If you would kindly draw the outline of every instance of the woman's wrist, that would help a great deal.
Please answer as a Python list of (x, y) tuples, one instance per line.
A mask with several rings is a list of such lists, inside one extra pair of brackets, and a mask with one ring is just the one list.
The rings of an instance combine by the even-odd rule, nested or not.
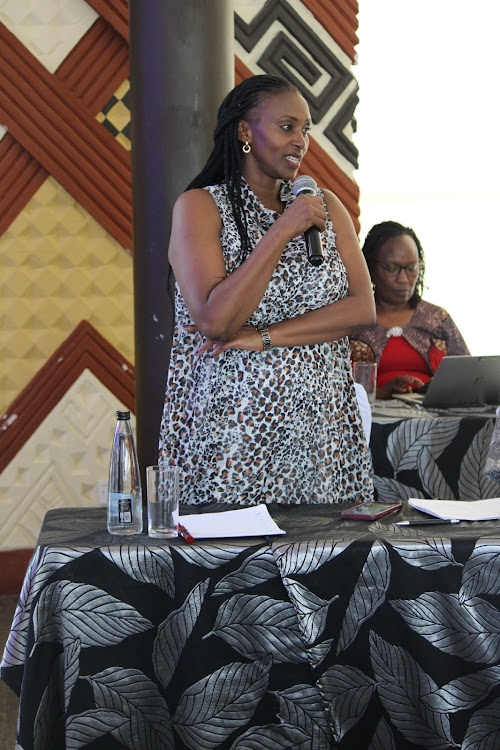
[(262, 338), (263, 346), (263, 351), (269, 351), (273, 348), (269, 331), (269, 329), (266, 325), (258, 328), (260, 334)]

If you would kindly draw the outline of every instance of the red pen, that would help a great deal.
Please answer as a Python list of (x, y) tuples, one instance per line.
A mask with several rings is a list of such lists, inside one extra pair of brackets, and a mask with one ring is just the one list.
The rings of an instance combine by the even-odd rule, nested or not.
[(194, 538), (183, 525), (179, 524), (178, 525), (178, 529), (179, 533), (184, 539), (188, 544), (190, 544), (194, 542)]

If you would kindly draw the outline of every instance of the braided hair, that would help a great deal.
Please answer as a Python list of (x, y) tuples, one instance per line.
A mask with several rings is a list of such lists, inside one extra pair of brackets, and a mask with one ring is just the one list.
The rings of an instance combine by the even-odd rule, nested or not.
[(420, 269), (414, 293), (409, 301), (410, 307), (416, 307), (417, 303), (422, 297), (424, 285), (425, 261), (423, 249), (421, 244), (413, 229), (394, 221), (385, 221), (373, 226), (368, 233), (363, 244), (362, 250), (370, 272), (376, 258), (377, 253), (380, 248), (388, 239), (405, 235), (410, 236), (414, 241), (416, 245), (418, 253)]
[(245, 118), (248, 112), (258, 106), (265, 95), (275, 95), (286, 91), (299, 92), (295, 86), (279, 76), (269, 75), (256, 75), (244, 80), (230, 91), (219, 107), (216, 127), (214, 133), (214, 146), (203, 169), (189, 184), (186, 190), (224, 183), (227, 185), (228, 197), (232, 208), (232, 212), (242, 244), (241, 261), (250, 253), (244, 204), (241, 194), (242, 158), (241, 144), (238, 138), (238, 122)]

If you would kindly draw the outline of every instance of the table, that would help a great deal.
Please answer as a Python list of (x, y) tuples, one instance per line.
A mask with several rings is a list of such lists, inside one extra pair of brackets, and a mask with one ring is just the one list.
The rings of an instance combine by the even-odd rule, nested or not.
[(372, 412), (373, 419), (370, 443), (374, 472), (374, 482), (378, 497), (385, 500), (406, 499), (410, 497), (471, 500), (498, 497), (500, 493), (499, 484), (484, 477), (484, 467), (495, 424), (495, 407), (476, 407), (431, 411), (413, 408), (395, 400), (387, 401), (377, 401)]
[[(341, 506), (270, 506), (270, 513), (287, 533), (282, 537), (207, 541), (188, 545), (181, 539), (166, 543), (141, 535), (129, 538), (107, 535), (104, 509), (56, 509), (48, 512), (26, 577), (1, 666), (1, 676), (20, 696), (18, 745), (25, 750), (76, 748), (234, 749), (271, 748), (360, 750), (434, 748), (496, 748), (500, 734), (500, 533), (498, 521), (424, 527), (397, 527), (391, 515), (375, 523), (340, 520)], [(215, 512), (225, 507), (212, 506), (196, 510)], [(405, 506), (405, 517), (420, 515)]]

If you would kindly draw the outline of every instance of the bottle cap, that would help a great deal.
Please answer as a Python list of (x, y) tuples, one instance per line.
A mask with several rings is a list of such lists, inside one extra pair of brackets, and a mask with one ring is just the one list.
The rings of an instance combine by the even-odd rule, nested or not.
[(130, 411), (117, 411), (116, 414), (117, 420), (126, 420), (130, 419)]

